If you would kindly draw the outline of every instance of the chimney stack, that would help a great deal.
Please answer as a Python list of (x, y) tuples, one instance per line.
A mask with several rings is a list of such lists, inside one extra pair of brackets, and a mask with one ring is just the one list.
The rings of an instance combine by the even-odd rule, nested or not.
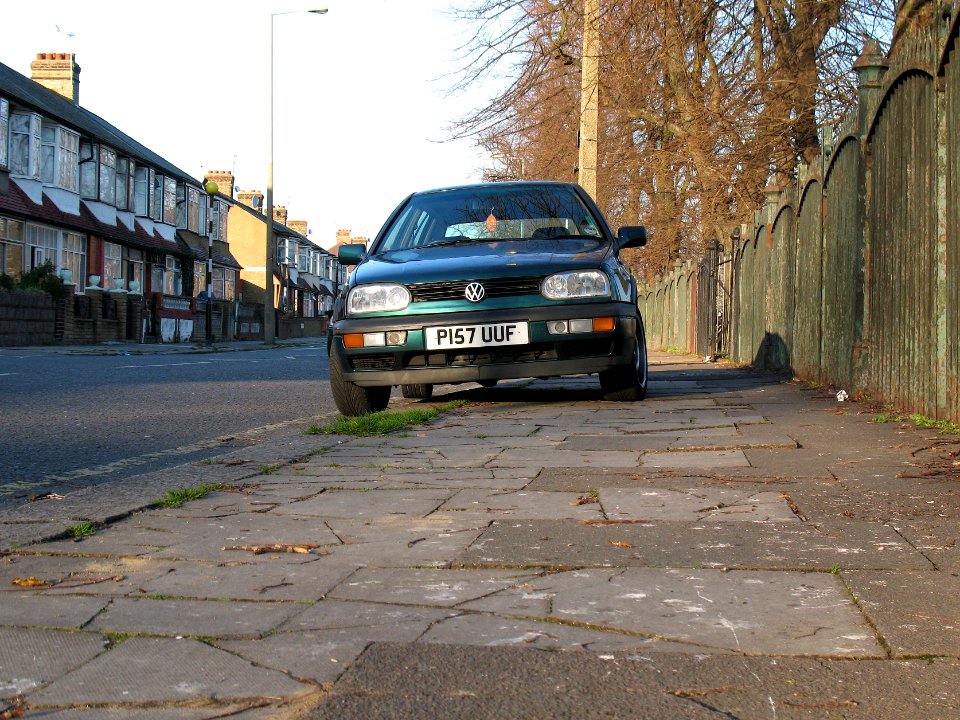
[(218, 192), (232, 199), (234, 190), (234, 179), (231, 171), (212, 170), (205, 173), (204, 178), (204, 182), (211, 181), (215, 182), (218, 186)]
[(31, 79), (36, 82), (68, 99), (76, 105), (79, 105), (79, 76), (81, 68), (76, 64), (74, 53), (38, 53), (35, 60), (31, 64)]
[(307, 236), (308, 230), (308, 224), (306, 220), (288, 220), (287, 226), (292, 230), (304, 236)]
[(274, 212), (274, 220), (285, 226), (287, 225), (288, 212), (285, 206), (274, 206), (273, 210)]
[(240, 191), (237, 195), (238, 202), (257, 211), (262, 214), (264, 211), (263, 201), (264, 197), (263, 193), (257, 190), (251, 191)]

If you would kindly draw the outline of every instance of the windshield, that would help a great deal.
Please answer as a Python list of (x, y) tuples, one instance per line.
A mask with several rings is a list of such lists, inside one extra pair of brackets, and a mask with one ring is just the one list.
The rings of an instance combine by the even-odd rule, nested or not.
[(563, 186), (499, 186), (495, 185), (438, 192), (415, 196), (390, 226), (376, 252), (389, 252), (435, 245), (512, 240), (534, 240), (573, 237), (601, 238), (599, 223), (572, 188)]

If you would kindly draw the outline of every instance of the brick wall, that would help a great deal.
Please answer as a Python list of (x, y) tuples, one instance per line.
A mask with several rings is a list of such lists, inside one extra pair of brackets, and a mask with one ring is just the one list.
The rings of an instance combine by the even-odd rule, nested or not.
[(36, 292), (0, 290), (0, 346), (25, 346), (51, 344), (55, 342), (56, 309), (53, 298), (46, 293)]

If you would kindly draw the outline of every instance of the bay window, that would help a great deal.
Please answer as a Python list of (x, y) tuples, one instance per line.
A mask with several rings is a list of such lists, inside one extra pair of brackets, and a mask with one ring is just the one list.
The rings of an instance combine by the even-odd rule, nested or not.
[(165, 270), (163, 274), (163, 293), (169, 295), (180, 295), (182, 292), (182, 276), (181, 259), (170, 255), (166, 255)]
[(232, 301), (236, 299), (236, 271), (232, 269), (224, 269), (224, 283), (222, 299)]
[(44, 121), (41, 125), (40, 166), (40, 178), (43, 183), (56, 186), (72, 192), (78, 192), (79, 135), (63, 127)]
[(104, 258), (103, 281), (102, 287), (108, 290), (115, 289), (117, 280), (123, 280), (122, 246), (108, 242), (104, 242)]
[(206, 263), (196, 260), (194, 262), (194, 273), (193, 296), (195, 297), (206, 290)]
[(177, 183), (175, 178), (163, 177), (163, 204), (161, 221), (169, 225), (176, 225), (177, 219)]
[(13, 112), (10, 118), (9, 125), (10, 144), (9, 149), (9, 156), (10, 170), (12, 174), (39, 179), (40, 173), (41, 116), (35, 113)]
[(24, 227), (22, 222), (9, 218), (0, 217), (0, 270), (3, 274), (18, 278), (23, 271)]
[(112, 205), (116, 205), (116, 167), (117, 157), (116, 152), (105, 146), (100, 146), (99, 171), (99, 200), (105, 203)]
[(134, 213), (139, 216), (147, 217), (151, 216), (150, 209), (151, 192), (153, 187), (153, 179), (154, 171), (146, 166), (137, 166), (134, 173), (133, 206)]
[(86, 283), (86, 254), (87, 244), (85, 236), (51, 227), (30, 223), (25, 225), (25, 249), (30, 259), (31, 269), (47, 261), (51, 262), (57, 272), (66, 269), (71, 271), (79, 293)]
[(186, 191), (187, 197), (187, 229), (196, 233), (200, 233), (200, 209), (201, 205), (200, 200), (200, 192), (198, 188), (188, 186)]
[(127, 276), (128, 284), (136, 282), (140, 292), (144, 290), (143, 283), (143, 278), (144, 258), (142, 250), (130, 248), (127, 252)]
[(82, 198), (98, 199), (98, 179), (97, 168), (99, 160), (99, 147), (87, 141), (80, 142), (79, 164), (80, 182), (80, 193)]
[(131, 207), (131, 201), (133, 189), (132, 174), (133, 166), (133, 162), (127, 158), (123, 157), (117, 157), (116, 164), (115, 187), (115, 204), (118, 210), (129, 210)]
[(152, 186), (152, 193), (150, 201), (150, 210), (149, 217), (156, 221), (162, 221), (163, 217), (163, 200), (164, 178), (160, 173), (150, 172), (153, 179)]
[(9, 101), (0, 97), (0, 167), (8, 167), (8, 146), (7, 141), (9, 129)]

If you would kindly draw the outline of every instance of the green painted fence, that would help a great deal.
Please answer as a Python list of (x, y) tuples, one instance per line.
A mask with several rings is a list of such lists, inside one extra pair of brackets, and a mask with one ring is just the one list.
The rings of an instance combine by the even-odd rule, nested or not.
[(867, 49), (854, 66), (859, 78), (859, 104), (840, 127), (825, 130), (820, 161), (799, 169), (795, 183), (767, 189), (765, 204), (749, 223), (736, 229), (727, 245), (715, 248), (698, 262), (681, 263), (640, 295), (651, 347), (672, 348), (704, 355), (724, 354), (736, 361), (784, 371), (933, 417), (960, 421), (960, 95), (960, 34), (956, 8), (899, 39), (887, 58)]

